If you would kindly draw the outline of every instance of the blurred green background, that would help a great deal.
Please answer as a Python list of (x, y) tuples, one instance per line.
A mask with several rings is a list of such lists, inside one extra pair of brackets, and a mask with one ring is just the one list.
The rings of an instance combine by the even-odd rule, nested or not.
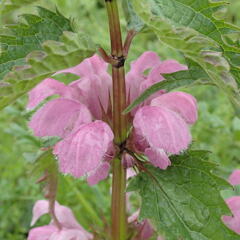
[[(39, 150), (40, 141), (33, 137), (27, 127), (29, 115), (24, 108), (28, 97), (23, 97), (13, 105), (6, 108), (0, 114), (0, 210), (0, 240), (22, 240), (26, 238), (31, 218), (31, 210), (35, 201), (42, 198), (40, 185), (35, 184), (36, 177), (31, 175), (32, 164)], [(193, 139), (193, 148), (198, 148), (210, 150), (212, 159), (220, 164), (219, 171), (226, 178), (232, 170), (240, 166), (240, 119), (235, 116), (233, 109), (226, 96), (216, 88), (207, 86), (199, 86), (186, 90), (198, 98), (199, 112), (199, 121), (192, 127)], [(109, 49), (108, 26), (103, 1), (71, 0), (26, 1), (34, 4), (22, 4), (22, 0), (14, 1), (16, 5), (11, 7), (9, 13), (1, 16), (1, 24), (10, 24), (16, 22), (21, 14), (27, 12), (32, 13), (36, 12), (34, 6), (39, 5), (53, 10), (58, 9), (64, 16), (72, 18), (76, 30), (82, 31), (90, 35), (94, 41), (102, 45), (105, 49)], [(93, 225), (95, 231), (102, 232), (101, 225), (98, 230), (95, 223), (109, 220), (110, 197), (109, 182), (107, 181), (91, 188), (83, 181), (79, 180), (75, 181), (70, 177), (60, 175), (60, 188), (58, 194), (58, 201), (71, 207), (82, 225), (89, 229), (88, 225)], [(146, 50), (152, 50), (158, 52), (162, 59), (174, 58), (182, 62), (182, 57), (174, 51), (159, 43), (152, 34), (142, 34), (135, 38), (129, 57), (128, 64)], [(230, 22), (240, 25), (240, 0), (231, 0), (228, 8), (219, 14)], [(46, 215), (39, 224), (49, 221)], [(126, 25), (123, 17), (121, 21), (124, 30)]]

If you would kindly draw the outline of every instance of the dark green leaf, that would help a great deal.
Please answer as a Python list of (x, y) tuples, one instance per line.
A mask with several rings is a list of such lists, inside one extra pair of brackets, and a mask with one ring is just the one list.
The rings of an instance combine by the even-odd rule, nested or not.
[(142, 201), (140, 216), (141, 220), (147, 218), (152, 220), (161, 234), (165, 236), (167, 240), (174, 240), (178, 239), (191, 240), (223, 240), (227, 239), (236, 240), (240, 237), (234, 233), (225, 226), (221, 220), (221, 216), (231, 214), (228, 208), (220, 195), (220, 190), (227, 189), (231, 186), (226, 181), (210, 173), (216, 165), (207, 161), (208, 153), (204, 151), (190, 151), (184, 155), (176, 156), (171, 158), (172, 166), (165, 170), (161, 170), (152, 166), (147, 166), (146, 171), (141, 173), (131, 181), (128, 190), (131, 191), (139, 191)]

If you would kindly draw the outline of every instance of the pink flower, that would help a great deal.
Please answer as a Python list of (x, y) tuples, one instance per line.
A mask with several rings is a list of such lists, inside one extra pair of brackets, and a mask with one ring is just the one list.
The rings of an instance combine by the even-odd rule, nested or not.
[(240, 183), (240, 170), (238, 169), (236, 170), (234, 170), (230, 176), (229, 179), (229, 183), (233, 185), (239, 185)]
[(231, 229), (238, 234), (240, 234), (240, 196), (234, 196), (227, 199), (226, 202), (231, 211), (232, 211), (233, 215), (234, 216), (223, 216), (222, 219), (225, 224)]
[[(134, 213), (128, 218), (128, 223), (132, 224), (135, 229), (137, 230), (137, 234), (136, 235), (133, 239), (134, 240), (147, 240), (151, 238), (154, 235), (155, 231), (150, 222), (148, 219), (146, 219), (140, 222), (138, 220), (139, 214), (139, 210)], [(161, 237), (159, 235), (157, 240), (165, 240)]]
[[(29, 233), (28, 240), (89, 240), (93, 239), (92, 235), (88, 232), (78, 223), (70, 209), (66, 207), (61, 205), (56, 202), (55, 205), (55, 214), (61, 226), (61, 229), (58, 228), (53, 221), (48, 225), (31, 229)], [(33, 210), (33, 217), (31, 225), (34, 225), (37, 220), (43, 215), (49, 213), (49, 205), (47, 200), (40, 200), (35, 203)]]
[[(113, 134), (109, 126), (105, 123), (97, 120), (97, 121), (91, 123), (83, 124), (79, 127), (77, 131), (65, 138), (56, 145), (54, 149), (54, 153), (58, 156), (60, 163), (60, 170), (64, 173), (69, 173), (76, 177), (81, 177), (90, 172), (98, 169), (102, 172), (107, 171), (108, 173), (109, 168), (107, 162), (104, 162), (104, 158), (111, 149), (112, 145), (113, 138)], [(94, 179), (91, 178), (90, 182), (94, 182), (106, 176), (106, 173), (102, 175), (100, 174), (94, 174)]]
[(153, 227), (150, 224), (149, 220), (144, 220), (141, 222), (138, 221), (139, 211), (138, 211), (133, 214), (133, 215), (128, 218), (128, 223), (131, 223), (135, 227), (137, 231), (137, 236), (133, 239), (136, 240), (145, 240), (149, 239), (153, 236), (154, 232), (154, 231)]
[[(50, 78), (46, 79), (30, 92), (28, 107), (32, 108), (51, 95), (58, 95), (59, 98), (49, 101), (34, 114), (29, 124), (35, 135), (40, 137), (49, 136), (58, 136), (63, 139), (54, 147), (54, 152), (58, 157), (61, 172), (70, 174), (76, 177), (81, 177), (87, 175), (89, 184), (95, 184), (108, 176), (111, 161), (115, 155), (114, 137), (111, 129), (108, 124), (112, 125), (112, 113), (111, 93), (112, 85), (111, 78), (107, 71), (108, 65), (99, 57), (95, 55), (76, 66), (59, 72), (76, 74), (80, 79), (66, 85)], [(165, 170), (171, 163), (168, 157), (172, 154), (178, 154), (187, 148), (191, 141), (191, 137), (188, 126), (197, 120), (197, 111), (196, 100), (189, 94), (181, 92), (166, 93), (164, 89), (152, 96), (142, 104), (131, 112), (133, 120), (133, 129), (127, 142), (126, 146), (132, 149), (128, 149), (136, 153), (145, 154), (153, 165)], [(131, 70), (126, 76), (126, 86), (128, 101), (132, 101), (148, 87), (157, 82), (165, 80), (162, 74), (185, 70), (187, 68), (173, 60), (161, 61), (155, 52), (146, 52), (131, 64)], [(134, 158), (128, 154), (123, 153), (123, 164), (134, 166)]]

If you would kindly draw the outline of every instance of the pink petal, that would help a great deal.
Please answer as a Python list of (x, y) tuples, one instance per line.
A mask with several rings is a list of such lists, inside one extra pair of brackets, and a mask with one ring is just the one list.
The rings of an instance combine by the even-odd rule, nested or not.
[(229, 183), (232, 185), (239, 185), (240, 183), (240, 170), (238, 169), (239, 170), (234, 170), (230, 176), (229, 179)]
[(146, 79), (146, 76), (144, 75), (144, 71), (148, 70), (146, 69), (151, 69), (159, 64), (160, 64), (160, 60), (156, 53), (152, 52), (149, 51), (142, 54), (137, 60), (132, 63), (131, 64), (131, 69), (126, 76), (126, 80), (127, 96), (131, 97), (130, 98), (130, 101), (132, 101), (136, 98), (137, 98), (140, 93), (140, 86), (142, 82)]
[(48, 97), (52, 95), (59, 94), (57, 95), (63, 96), (64, 94), (68, 89), (69, 88), (62, 83), (56, 80), (49, 78), (47, 78), (36, 86), (36, 87), (29, 92), (29, 101), (27, 107), (27, 108), (32, 109), (35, 107), (42, 101)]
[(133, 239), (137, 240), (146, 240), (152, 237), (154, 233), (153, 227), (151, 226), (149, 221), (147, 219), (141, 222), (138, 222), (139, 210), (132, 215), (128, 218), (128, 223), (134, 223), (136, 230), (137, 228), (138, 233), (136, 238)]
[(160, 106), (165, 107), (179, 114), (187, 123), (192, 124), (197, 121), (198, 116), (197, 109), (197, 104), (196, 100), (192, 95), (182, 92), (169, 92), (171, 93), (166, 93), (158, 97), (153, 99), (151, 103), (151, 106)]
[(66, 229), (74, 229), (82, 232), (86, 237), (90, 238), (93, 236), (88, 232), (79, 224), (74, 215), (71, 209), (67, 207), (62, 205), (56, 204), (55, 207), (55, 212), (56, 216), (62, 227), (63, 227)]
[(180, 64), (176, 61), (174, 60), (165, 60), (167, 61), (163, 61), (158, 67), (158, 71), (159, 70), (161, 74), (167, 74), (176, 72), (186, 70), (188, 69), (187, 66)]
[(78, 65), (77, 65), (74, 67), (62, 70), (57, 72), (56, 74), (63, 73), (70, 73), (83, 77), (87, 76), (91, 74), (100, 74), (105, 71), (107, 71), (108, 64), (100, 57), (97, 55), (95, 55), (91, 57), (86, 59)]
[(76, 66), (72, 68), (61, 71), (57, 73), (63, 72), (67, 72), (75, 74), (81, 77), (81, 79), (74, 82), (69, 85), (76, 87), (80, 90), (82, 96), (80, 97), (82, 102), (87, 105), (91, 112), (96, 118), (96, 119), (100, 119), (102, 115), (102, 106), (106, 113), (108, 107), (109, 101), (109, 95), (111, 91), (112, 85), (111, 76), (107, 73), (108, 64), (104, 62), (102, 58), (95, 54), (94, 56), (84, 60), (83, 62)]
[(149, 221), (147, 220), (145, 220), (142, 222), (141, 233), (139, 240), (145, 240), (149, 239), (153, 236), (154, 232), (153, 227), (151, 226)]
[(128, 223), (132, 223), (138, 220), (139, 215), (140, 211), (141, 210), (137, 210), (137, 211), (132, 214), (132, 215), (128, 217)]
[(102, 113), (102, 107), (106, 113), (108, 111), (107, 110), (109, 102), (109, 96), (111, 89), (111, 80), (110, 76), (106, 72), (106, 76), (102, 76), (102, 78), (98, 75), (90, 75), (87, 77), (85, 77), (78, 81), (74, 83), (77, 88), (79, 88), (82, 94), (82, 102), (87, 105), (93, 115), (96, 119), (101, 119)]
[(183, 119), (179, 115), (172, 111), (166, 108), (151, 106), (146, 106), (139, 109), (136, 114), (134, 118), (133, 123), (135, 130), (138, 134), (146, 139), (150, 146), (150, 147), (162, 149), (168, 153), (179, 154), (181, 150), (186, 150), (191, 141), (191, 136), (188, 127)]
[(122, 164), (123, 164), (125, 168), (130, 168), (134, 166), (134, 162), (135, 162), (133, 157), (130, 155), (126, 153), (124, 153), (122, 157)]
[(82, 231), (73, 229), (65, 229), (67, 230), (62, 230), (59, 232), (54, 233), (49, 240), (89, 240), (93, 238), (91, 237), (89, 237), (85, 235)]
[(149, 159), (153, 165), (160, 168), (165, 170), (167, 167), (171, 165), (171, 161), (169, 159), (167, 155), (164, 151), (163, 149), (161, 149), (149, 148), (145, 150), (145, 154)]
[(63, 173), (68, 173), (78, 178), (91, 171), (95, 170), (99, 165), (103, 159), (104, 155), (107, 153), (109, 146), (113, 140), (113, 135), (112, 131), (109, 126), (105, 123), (101, 121), (97, 121), (87, 124), (83, 124), (76, 133), (70, 135), (63, 140), (58, 143), (55, 147), (54, 152), (58, 156), (60, 163), (60, 168)]
[(228, 206), (231, 210), (234, 216), (224, 216), (222, 217), (222, 221), (231, 229), (237, 233), (240, 234), (240, 196), (235, 196), (226, 200), (226, 202)]
[(48, 225), (44, 226), (31, 229), (30, 231), (27, 239), (30, 240), (50, 240), (50, 239), (52, 235), (53, 234), (58, 231), (57, 227), (56, 227), (52, 225)]
[(99, 167), (97, 169), (90, 173), (87, 179), (89, 185), (94, 185), (98, 183), (100, 181), (106, 179), (109, 173), (110, 169), (110, 164), (108, 162), (104, 162), (102, 163), (101, 163)]
[(127, 171), (126, 176), (127, 174), (126, 178), (129, 179), (137, 175), (136, 170), (135, 172), (133, 168), (128, 168)]
[(159, 64), (160, 62), (160, 60), (158, 56), (155, 52), (147, 51), (146, 51), (135, 61), (131, 63), (131, 71), (133, 71), (137, 73), (142, 73), (146, 70), (151, 68)]
[(43, 215), (47, 214), (49, 211), (49, 202), (46, 200), (38, 200), (35, 204), (33, 208), (33, 217), (31, 222), (31, 226), (33, 226), (39, 218)]
[(79, 127), (81, 124), (91, 122), (92, 119), (89, 110), (82, 104), (71, 100), (65, 99), (56, 99), (51, 101), (46, 104), (34, 114), (28, 126), (33, 129), (35, 135), (40, 137), (49, 136), (55, 136), (64, 137), (72, 131)]

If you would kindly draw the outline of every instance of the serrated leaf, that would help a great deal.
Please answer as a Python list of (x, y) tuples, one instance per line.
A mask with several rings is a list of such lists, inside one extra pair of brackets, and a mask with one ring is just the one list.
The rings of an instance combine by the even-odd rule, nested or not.
[(220, 195), (221, 190), (231, 187), (226, 181), (210, 173), (216, 165), (207, 161), (207, 153), (203, 151), (190, 151), (184, 155), (171, 157), (172, 166), (165, 170), (161, 170), (152, 166), (147, 166), (146, 171), (141, 173), (131, 181), (128, 190), (133, 191), (139, 191), (142, 201), (140, 216), (141, 220), (147, 218), (152, 220), (161, 234), (165, 236), (167, 240), (174, 240), (178, 239), (191, 240), (223, 240), (227, 239), (235, 240), (239, 239), (239, 236), (226, 227), (221, 220), (221, 215), (231, 215), (228, 208)]
[(137, 32), (139, 32), (143, 29), (145, 24), (144, 23), (141, 19), (135, 12), (133, 8), (132, 4), (130, 0), (122, 0), (122, 4), (125, 17), (127, 22), (127, 26), (128, 30), (133, 30)]
[[(181, 52), (185, 57), (187, 61), (194, 62), (199, 65), (199, 72), (195, 72), (195, 80), (197, 75), (201, 75), (202, 71), (206, 73), (208, 79), (210, 79), (209, 83), (216, 85), (227, 94), (237, 110), (240, 110), (240, 98), (238, 85), (240, 74), (240, 68), (237, 66), (238, 58), (237, 52), (240, 51), (239, 47), (236, 44), (236, 47), (229, 46), (216, 37), (219, 40), (213, 41), (212, 37), (208, 37), (200, 32), (205, 30), (197, 30), (194, 22), (194, 27), (190, 28), (191, 24), (187, 21), (183, 23), (173, 24), (174, 18), (170, 22), (169, 18), (177, 15), (176, 18), (179, 18), (178, 13), (168, 16), (171, 6), (176, 10), (175, 5), (170, 0), (168, 5), (161, 8), (158, 4), (162, 0), (150, 0), (146, 1), (133, 0), (133, 5), (135, 10), (148, 27), (150, 29), (155, 33), (161, 42)], [(213, 10), (211, 7), (221, 6), (220, 2), (210, 4), (207, 0), (203, 1), (191, 1), (192, 8), (197, 9), (204, 5), (206, 7), (201, 9), (204, 11), (204, 19), (211, 15), (211, 21), (214, 21), (212, 16)], [(149, 96), (151, 90), (148, 90), (142, 95)], [(181, 28), (177, 28), (175, 25), (179, 25), (183, 24)], [(211, 5), (210, 9), (212, 9), (211, 14), (208, 8), (209, 4)], [(140, 103), (142, 101), (138, 98), (136, 102)], [(221, 32), (219, 29), (220, 23), (218, 22), (218, 31)], [(159, 11), (164, 11), (164, 13), (159, 14)], [(189, 65), (189, 71), (191, 71), (191, 65)], [(186, 4), (190, 5), (189, 0)], [(183, 2), (187, 2), (184, 0), (180, 1)], [(131, 109), (129, 106), (128, 111)], [(156, 8), (153, 8), (156, 4)], [(226, 57), (227, 53), (229, 57)]]
[[(59, 15), (42, 8), (41, 7), (39, 15), (42, 17), (32, 15), (27, 17), (29, 25), (27, 26), (18, 25), (13, 28), (14, 38), (13, 48), (8, 46), (8, 50), (4, 52), (0, 62), (0, 74), (5, 75), (0, 90), (0, 109), (15, 101), (18, 98), (25, 94), (45, 78), (49, 77), (57, 71), (77, 65), (86, 58), (94, 54), (95, 50), (95, 46), (88, 37), (68, 31), (64, 31), (64, 29), (69, 29), (70, 25), (68, 20)], [(16, 41), (24, 44), (15, 48)], [(44, 21), (45, 17), (47, 19), (53, 19), (50, 25), (49, 21)], [(17, 36), (21, 36), (19, 41)], [(28, 32), (24, 32), (26, 28)], [(14, 66), (12, 70), (10, 69)]]
[(26, 14), (22, 15), (21, 18), (23, 21), (18, 24), (14, 25), (5, 26), (4, 31), (6, 34), (1, 33), (0, 38), (0, 48), (2, 51), (0, 52), (1, 56), (0, 61), (0, 81), (11, 70), (13, 66), (18, 66), (26, 64), (25, 57), (31, 52), (35, 50), (42, 50), (42, 43), (48, 40), (53, 40), (58, 41), (62, 35), (64, 31), (73, 31), (69, 20), (64, 17), (59, 13), (55, 13), (41, 7), (37, 7), (38, 15)]

